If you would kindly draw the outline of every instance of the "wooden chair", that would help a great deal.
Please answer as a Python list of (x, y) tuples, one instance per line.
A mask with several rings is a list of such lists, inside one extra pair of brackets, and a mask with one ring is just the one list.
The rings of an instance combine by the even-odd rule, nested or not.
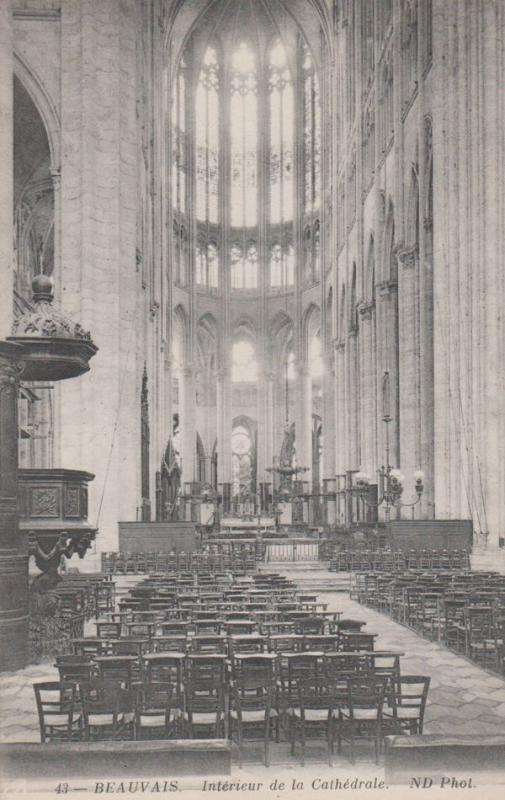
[(305, 765), (306, 741), (308, 735), (324, 736), (327, 742), (329, 766), (333, 766), (333, 745), (336, 708), (335, 703), (336, 696), (334, 684), (325, 674), (313, 677), (306, 676), (298, 682), (296, 690), (296, 701), (288, 710), (289, 727), (288, 732), (291, 748), (291, 752), (294, 756), (297, 739), (301, 745), (301, 766)]
[(41, 682), (33, 685), (35, 694), (38, 714), (41, 742), (69, 741), (82, 739), (83, 721), (77, 702), (77, 692), (75, 684), (62, 682)]
[(180, 653), (173, 653), (167, 653), (145, 654), (142, 660), (142, 671), (143, 679), (149, 683), (169, 683), (173, 686), (172, 707), (182, 710), (184, 707), (184, 699), (183, 684), (185, 655)]
[(129, 691), (123, 688), (115, 681), (95, 679), (89, 682), (85, 682), (80, 685), (80, 690), (84, 727), (84, 738), (88, 741), (95, 741), (125, 739), (133, 738), (134, 704), (134, 699)]
[(338, 753), (341, 753), (342, 739), (350, 744), (350, 762), (355, 763), (355, 742), (359, 739), (366, 739), (374, 742), (375, 762), (378, 763), (382, 737), (382, 723), (384, 696), (384, 684), (374, 678), (364, 676), (360, 678), (349, 678), (347, 684), (346, 699), (340, 702), (337, 726), (337, 733)]
[(138, 675), (140, 666), (139, 659), (133, 655), (116, 655), (112, 656), (104, 656), (95, 658), (97, 665), (99, 678), (103, 681), (108, 681), (117, 684), (121, 684), (124, 688), (129, 689), (134, 678)]
[(119, 639), (121, 635), (122, 626), (122, 622), (112, 622), (98, 621), (94, 624), (96, 625), (97, 638), (110, 639)]
[(188, 656), (186, 664), (185, 679), (185, 702), (184, 717), (189, 738), (194, 738), (195, 730), (210, 730), (214, 738), (228, 738), (228, 708), (225, 682), (226, 658), (217, 654)]
[(390, 707), (384, 709), (383, 718), (383, 724), (385, 732), (394, 734), (401, 733), (408, 733), (412, 735), (422, 734), (425, 710), (430, 682), (430, 678), (425, 676), (404, 675), (399, 678), (396, 690), (393, 694), (393, 701)]
[(239, 766), (243, 764), (243, 741), (246, 733), (259, 734), (264, 746), (264, 762), (267, 767), (270, 763), (269, 754), (269, 746), (271, 738), (274, 733), (277, 741), (279, 737), (279, 717), (276, 705), (275, 676), (271, 660), (266, 658), (267, 654), (248, 655), (240, 659), (232, 659), (232, 678), (230, 682), (230, 738), (237, 743), (239, 755)]
[(208, 634), (209, 635), (199, 634), (191, 638), (190, 643), (190, 649), (191, 653), (206, 654), (223, 654), (227, 652), (227, 640), (224, 635)]
[(61, 683), (71, 683), (75, 685), (82, 681), (89, 681), (92, 677), (95, 671), (95, 666), (91, 658), (87, 656), (72, 655), (57, 656), (55, 666), (58, 670)]
[(325, 622), (324, 618), (316, 617), (308, 617), (296, 620), (295, 621), (295, 632), (299, 635), (305, 636), (316, 635), (320, 635), (324, 634), (325, 628)]
[(153, 682), (145, 681), (138, 686), (135, 701), (135, 739), (139, 740), (150, 739), (164, 739), (169, 738), (179, 730), (182, 717), (182, 712), (178, 705), (174, 708), (172, 704), (174, 693), (172, 684), (164, 682)]

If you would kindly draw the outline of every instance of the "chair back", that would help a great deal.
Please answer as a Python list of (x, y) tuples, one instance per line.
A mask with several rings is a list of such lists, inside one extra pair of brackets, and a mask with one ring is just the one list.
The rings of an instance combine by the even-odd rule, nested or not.
[(63, 655), (56, 658), (55, 666), (58, 670), (61, 682), (77, 683), (84, 680), (89, 682), (94, 672), (94, 665), (92, 661), (88, 656), (70, 655)]
[(375, 710), (377, 719), (381, 719), (384, 700), (384, 693), (385, 689), (384, 682), (378, 681), (373, 677), (362, 676), (357, 678), (353, 677), (349, 678), (347, 684), (347, 705), (351, 718), (354, 716), (354, 712), (358, 709), (366, 709)]
[(417, 711), (418, 717), (422, 725), (428, 694), (430, 683), (430, 677), (426, 676), (412, 675), (403, 675), (399, 678), (398, 685), (398, 690), (395, 695), (396, 705), (404, 709), (408, 708)]

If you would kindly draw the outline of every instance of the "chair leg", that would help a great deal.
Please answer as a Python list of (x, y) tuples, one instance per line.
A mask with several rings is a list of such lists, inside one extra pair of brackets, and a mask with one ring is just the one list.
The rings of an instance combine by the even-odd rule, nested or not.
[(334, 766), (333, 765), (333, 753), (334, 749), (333, 740), (333, 721), (331, 717), (328, 720), (327, 736), (328, 744), (328, 762), (330, 767)]
[(270, 766), (269, 752), (270, 734), (271, 722), (271, 718), (267, 717), (265, 725), (264, 734), (264, 762), (266, 767)]
[(239, 760), (239, 766), (241, 769), (243, 764), (242, 741), (242, 728), (239, 720), (237, 727), (237, 740)]
[(295, 750), (295, 728), (294, 721), (291, 715), (289, 715), (288, 720), (288, 736), (290, 744), (290, 752), (293, 757)]

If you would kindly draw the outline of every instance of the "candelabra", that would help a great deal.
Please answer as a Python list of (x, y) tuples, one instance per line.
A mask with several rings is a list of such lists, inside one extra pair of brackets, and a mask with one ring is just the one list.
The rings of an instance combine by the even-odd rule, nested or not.
[(383, 415), (382, 420), (385, 425), (385, 447), (386, 463), (377, 470), (379, 481), (379, 495), (377, 501), (372, 502), (368, 495), (368, 487), (371, 482), (369, 475), (362, 470), (355, 474), (355, 485), (354, 489), (366, 505), (377, 509), (384, 504), (386, 520), (390, 519), (391, 508), (411, 507), (412, 511), (412, 518), (414, 518), (414, 508), (420, 501), (424, 491), (424, 473), (420, 469), (413, 473), (415, 493), (415, 498), (407, 502), (402, 501), (405, 478), (399, 469), (392, 467), (390, 463), (390, 453), (389, 426), (392, 421), (392, 417), (389, 410), (389, 373), (385, 372), (383, 382)]

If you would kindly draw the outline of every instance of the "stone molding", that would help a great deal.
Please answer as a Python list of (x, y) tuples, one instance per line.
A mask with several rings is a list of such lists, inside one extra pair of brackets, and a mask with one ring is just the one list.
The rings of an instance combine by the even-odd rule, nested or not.
[(419, 251), (417, 242), (413, 245), (408, 247), (403, 248), (397, 252), (397, 257), (399, 265), (406, 269), (413, 269), (418, 261)]
[(398, 285), (396, 281), (387, 280), (377, 284), (377, 288), (382, 299), (386, 299), (393, 295), (398, 289)]
[(364, 301), (358, 305), (358, 311), (362, 320), (365, 321), (369, 321), (372, 319), (373, 313), (375, 309), (375, 301), (370, 301), (366, 302)]

